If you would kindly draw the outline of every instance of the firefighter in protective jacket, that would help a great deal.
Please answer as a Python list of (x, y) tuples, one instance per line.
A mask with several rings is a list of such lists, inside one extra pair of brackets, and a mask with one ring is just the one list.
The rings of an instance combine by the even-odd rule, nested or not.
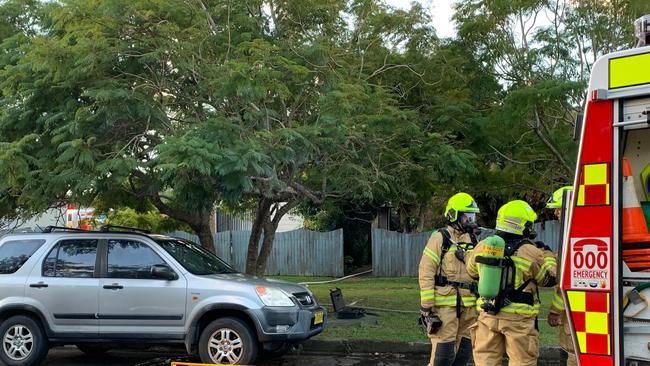
[(476, 285), (467, 272), (465, 262), (466, 255), (477, 243), (475, 232), (478, 227), (476, 223), (476, 214), (480, 212), (474, 199), (468, 193), (458, 193), (450, 198), (445, 209), (445, 216), (448, 226), (432, 234), (424, 250), (419, 266), (419, 279), (421, 303), (421, 311), (423, 319), (435, 319), (435, 326), (429, 325), (428, 331), (432, 346), (431, 356), (429, 366), (442, 366), (446, 365), (463, 366), (471, 359), (471, 343), (468, 327), (476, 321)]
[(545, 245), (531, 241), (535, 236), (532, 226), (537, 217), (534, 211), (525, 201), (510, 201), (499, 209), (496, 224), (497, 235), (489, 237), (479, 243), (475, 249), (467, 258), (467, 269), (472, 278), (479, 278), (479, 289), (480, 297), (477, 302), (479, 309), (478, 321), (471, 327), (474, 361), (477, 366), (494, 366), (502, 364), (504, 352), (509, 356), (509, 364), (520, 366), (536, 365), (539, 354), (539, 333), (537, 329), (537, 320), (540, 304), (537, 292), (537, 286), (551, 287), (556, 284), (556, 261), (551, 251), (538, 248)]
[[(560, 286), (556, 285), (552, 302), (547, 319), (550, 326), (555, 327), (559, 326), (559, 342), (562, 350), (561, 357), (561, 365), (576, 366), (577, 361), (574, 349), (570, 327), (565, 309), (565, 305), (561, 293)], [(571, 186), (565, 186), (555, 191), (549, 200), (546, 207), (550, 209), (554, 209), (554, 213), (557, 219), (561, 221), (564, 192), (574, 188)]]

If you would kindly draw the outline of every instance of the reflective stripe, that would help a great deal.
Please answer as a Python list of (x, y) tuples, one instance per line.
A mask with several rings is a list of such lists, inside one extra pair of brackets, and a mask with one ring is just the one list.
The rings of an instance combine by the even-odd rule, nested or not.
[(466, 307), (472, 307), (476, 305), (477, 301), (476, 297), (472, 296), (470, 296), (464, 297), (466, 296), (462, 297), (463, 305)]
[(565, 305), (563, 299), (559, 293), (555, 292), (552, 301), (552, 306), (559, 310), (565, 310)]
[(541, 283), (549, 272), (553, 269), (557, 262), (552, 258), (544, 258), (544, 263), (537, 274), (537, 276), (535, 276), (535, 281)]
[(556, 267), (556, 263), (551, 263), (547, 262), (542, 265), (542, 269), (543, 268), (548, 271), (549, 271), (554, 267)]
[(424, 254), (431, 258), (436, 264), (440, 264), (440, 258), (438, 254), (428, 247), (427, 246), (424, 250), (423, 254)]
[[(439, 295), (435, 296), (435, 306), (455, 306), (457, 301), (457, 295), (449, 295), (443, 296)], [(463, 306), (467, 307), (471, 307), (475, 306), (477, 301), (476, 297), (472, 296), (461, 296)]]
[(456, 295), (441, 296), (437, 295), (435, 299), (435, 304), (438, 305), (456, 305), (456, 299), (457, 301)]
[(557, 262), (555, 258), (551, 257), (545, 257), (544, 260), (547, 263), (551, 263), (556, 264)]
[(511, 258), (516, 268), (524, 272), (529, 270), (532, 263), (529, 261), (525, 259), (518, 257), (512, 256)]
[(502, 312), (519, 314), (534, 315), (538, 315), (540, 307), (539, 303), (534, 304), (536, 305), (531, 306), (527, 304), (517, 303), (512, 303), (501, 309)]
[(540, 270), (535, 277), (535, 281), (538, 283), (541, 283), (544, 279), (548, 273), (548, 270), (543, 266)]
[[(527, 304), (521, 303), (511, 303), (501, 308), (501, 312), (520, 314), (529, 315), (538, 315), (540, 308), (540, 304), (536, 303), (532, 306)], [(479, 298), (477, 302), (477, 307), (479, 310), (481, 305), (485, 303), (485, 301), (483, 298)]]
[(432, 288), (432, 290), (426, 290), (420, 291), (420, 295), (421, 301), (428, 300), (433, 300), (435, 296), (435, 292)]
[(521, 271), (515, 271), (515, 278), (514, 287), (516, 288), (520, 287), (523, 283), (524, 282), (523, 277), (523, 272)]
[[(478, 275), (480, 271), (480, 268), (481, 264), (475, 261), (480, 257), (481, 257), (485, 256), (480, 252), (475, 254), (475, 258), (470, 265), (472, 271), (474, 271), (478, 277)], [(468, 270), (470, 269), (469, 267)]]
[(554, 258), (550, 257), (546, 257), (544, 260), (544, 265), (542, 266), (547, 266), (549, 270), (552, 267), (557, 265), (557, 261)]

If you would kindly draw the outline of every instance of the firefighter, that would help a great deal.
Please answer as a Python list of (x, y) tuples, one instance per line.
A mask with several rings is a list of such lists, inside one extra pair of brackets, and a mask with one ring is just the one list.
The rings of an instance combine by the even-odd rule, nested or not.
[[(559, 326), (559, 339), (561, 350), (561, 365), (577, 366), (577, 362), (572, 339), (570, 327), (565, 309), (565, 305), (561, 293), (559, 283), (555, 288), (554, 296), (552, 302), (547, 319), (548, 323), (551, 327), (555, 327)], [(549, 200), (546, 207), (550, 209), (554, 209), (554, 214), (561, 223), (564, 192), (568, 190), (572, 190), (573, 186), (565, 186), (555, 191)]]
[(469, 194), (460, 192), (449, 198), (444, 214), (448, 226), (433, 233), (424, 250), (419, 266), (419, 278), (422, 319), (434, 319), (437, 325), (428, 331), (432, 346), (431, 356), (429, 366), (442, 366), (446, 365), (463, 366), (471, 359), (471, 343), (468, 327), (476, 321), (476, 284), (468, 275), (464, 261), (465, 256), (477, 244), (476, 233), (477, 229), (476, 216), (480, 211), (475, 201)]
[(479, 279), (479, 298), (476, 304), (480, 307), (478, 321), (471, 328), (474, 361), (477, 366), (494, 366), (502, 364), (504, 352), (508, 355), (510, 365), (525, 366), (536, 365), (539, 354), (539, 333), (537, 327), (537, 320), (540, 304), (537, 294), (537, 286), (552, 287), (556, 282), (556, 267), (554, 258), (549, 256), (532, 241), (536, 235), (532, 227), (537, 215), (525, 201), (516, 200), (509, 202), (500, 208), (497, 215), (496, 234), (481, 241), (467, 259), (467, 269), (472, 278)]

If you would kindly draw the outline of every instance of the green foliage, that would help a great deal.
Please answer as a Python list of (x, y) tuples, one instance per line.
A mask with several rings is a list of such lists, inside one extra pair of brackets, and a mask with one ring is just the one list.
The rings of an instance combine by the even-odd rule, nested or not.
[(125, 208), (111, 212), (107, 216), (107, 224), (133, 227), (148, 230), (154, 233), (168, 233), (178, 230), (185, 231), (189, 231), (190, 229), (187, 225), (161, 214), (156, 211), (151, 211), (143, 213), (140, 213), (133, 209), (129, 208)]
[[(508, 198), (524, 198), (540, 208), (547, 192), (572, 180), (577, 145), (570, 139), (576, 114), (580, 110), (591, 63), (601, 54), (633, 44), (630, 21), (650, 8), (647, 2), (634, 0), (564, 2), (557, 0), (459, 0), (455, 18), (459, 37), (442, 41), (435, 35), (430, 16), (417, 2), (404, 11), (374, 0), (278, 0), (178, 2), (161, 0), (65, 1), (52, 2), (8, 0), (0, 3), (0, 217), (27, 216), (66, 202), (110, 208), (132, 207), (139, 212), (157, 211), (187, 224), (211, 249), (210, 216), (218, 203), (236, 211), (256, 208), (263, 213), (254, 228), (271, 240), (279, 217), (300, 203), (323, 207), (304, 211), (318, 227), (353, 226), (356, 219), (370, 222), (381, 204), (393, 205), (399, 231), (421, 231), (437, 226), (441, 204), (455, 191), (468, 191), (479, 199), (488, 226), (496, 207)], [(365, 262), (369, 225), (363, 225), (355, 237), (345, 242)], [(279, 202), (290, 202), (282, 211)]]
[(548, 195), (557, 187), (572, 182), (576, 163), (577, 146), (572, 137), (576, 116), (582, 108), (591, 65), (600, 55), (633, 46), (633, 20), (650, 9), (647, 3), (633, 0), (606, 1), (584, 0), (574, 2), (537, 0), (511, 1), (463, 0), (457, 4), (455, 19), (458, 25), (458, 42), (473, 54), (501, 84), (502, 97), (495, 99), (488, 112), (478, 120), (469, 138), (474, 141), (472, 151), (478, 154), (483, 162), (478, 185), (473, 188), (490, 219), (494, 216), (496, 206), (514, 197), (528, 200), (534, 207), (541, 208)]
[[(86, 206), (104, 202), (104, 207), (155, 207), (159, 212), (182, 221), (198, 233), (205, 245), (210, 247), (209, 216), (218, 202), (234, 207), (264, 206), (268, 223), (278, 222), (278, 202), (296, 204), (305, 199), (318, 203), (334, 198), (372, 205), (389, 199), (404, 207), (426, 201), (441, 184), (475, 171), (472, 152), (448, 143), (457, 137), (442, 126), (430, 127), (429, 114), (434, 110), (425, 99), (444, 90), (435, 86), (439, 75), (433, 61), (438, 41), (425, 11), (417, 5), (404, 12), (370, 0), (349, 2), (338, 0), (297, 2), (279, 1), (227, 2), (212, 1), (184, 3), (156, 0), (98, 2), (82, 0), (66, 0), (58, 2), (7, 2), (0, 5), (5, 54), (0, 60), (0, 82), (2, 107), (0, 111), (1, 177), (15, 207), (22, 205), (35, 213), (63, 200)], [(274, 228), (260, 221), (266, 236), (272, 237)]]

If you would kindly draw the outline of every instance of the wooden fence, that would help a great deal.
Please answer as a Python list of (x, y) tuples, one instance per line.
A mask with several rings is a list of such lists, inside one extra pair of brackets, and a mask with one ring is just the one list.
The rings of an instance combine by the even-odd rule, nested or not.
[[(425, 246), (432, 232), (426, 232), (414, 234), (407, 234), (381, 229), (373, 229), (371, 237), (372, 243), (372, 263), (373, 275), (385, 277), (418, 276), (418, 267), (421, 256)], [(540, 240), (544, 242), (548, 245), (555, 251), (557, 250), (560, 232), (560, 224), (556, 221), (546, 221), (543, 229), (541, 223), (535, 224), (535, 231), (539, 234), (535, 240)], [(494, 233), (494, 230), (484, 230), (481, 235), (481, 239)]]
[[(287, 232), (280, 232), (276, 234), (272, 250), (267, 264), (266, 275), (332, 276), (339, 277), (344, 275), (343, 252), (343, 233), (342, 229), (329, 232), (317, 232), (301, 229)], [(237, 270), (243, 272), (245, 267), (250, 231), (227, 231), (216, 233), (214, 243), (217, 255)], [(168, 235), (198, 242), (198, 236), (189, 233), (177, 231)]]

